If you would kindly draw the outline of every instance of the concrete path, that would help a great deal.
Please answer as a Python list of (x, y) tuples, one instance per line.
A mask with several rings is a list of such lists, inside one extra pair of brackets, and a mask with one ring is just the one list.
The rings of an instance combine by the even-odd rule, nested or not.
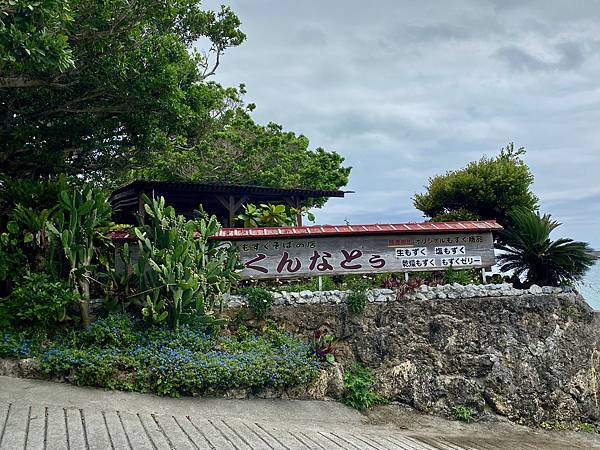
[(548, 449), (591, 448), (572, 442), (553, 440), (527, 442), (521, 438), (508, 436), (447, 436), (435, 434), (435, 430), (426, 430), (422, 433), (407, 432), (394, 427), (365, 425), (364, 416), (335, 402), (267, 400), (233, 400), (209, 398), (189, 398), (173, 399), (133, 393), (113, 392), (42, 381), (0, 377), (0, 449), (136, 449), (399, 449), (411, 450), (508, 449)]

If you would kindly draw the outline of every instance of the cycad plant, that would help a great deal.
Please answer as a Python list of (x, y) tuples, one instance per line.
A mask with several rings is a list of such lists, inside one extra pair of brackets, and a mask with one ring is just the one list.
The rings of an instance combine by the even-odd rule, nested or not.
[(520, 278), (525, 274), (525, 285), (556, 286), (581, 279), (589, 268), (593, 265), (596, 258), (592, 256), (591, 249), (587, 243), (574, 241), (566, 238), (550, 239), (550, 233), (561, 224), (554, 220), (547, 214), (541, 215), (535, 212), (523, 209), (517, 209), (512, 214), (513, 226), (504, 230), (497, 248), (503, 251), (498, 260), (502, 272), (511, 272)]

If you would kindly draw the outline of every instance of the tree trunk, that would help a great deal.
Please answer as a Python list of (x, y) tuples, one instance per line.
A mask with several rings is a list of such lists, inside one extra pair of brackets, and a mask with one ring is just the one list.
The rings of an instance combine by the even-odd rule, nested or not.
[(89, 304), (90, 295), (89, 284), (88, 280), (86, 278), (82, 278), (79, 282), (81, 294), (80, 305), (80, 311), (82, 322), (81, 324), (83, 328), (85, 328), (90, 325)]

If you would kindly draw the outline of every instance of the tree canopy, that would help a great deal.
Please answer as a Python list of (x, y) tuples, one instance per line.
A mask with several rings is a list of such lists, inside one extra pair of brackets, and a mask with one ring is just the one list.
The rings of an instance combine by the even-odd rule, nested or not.
[(415, 195), (413, 199), (415, 207), (420, 210), (433, 221), (462, 220), (495, 219), (502, 225), (511, 225), (513, 221), (511, 213), (518, 208), (524, 208), (531, 211), (537, 209), (538, 199), (530, 189), (533, 179), (533, 175), (521, 157), (526, 151), (523, 147), (516, 149), (511, 143), (502, 149), (498, 156), (490, 158), (486, 157), (470, 163), (464, 168), (431, 178), (425, 193)]
[[(244, 86), (229, 88), (210, 81), (227, 49), (241, 44), (245, 39), (239, 19), (230, 8), (224, 6), (218, 11), (203, 10), (197, 0), (114, 0), (110, 2), (83, 0), (41, 0), (33, 4), (20, 0), (8, 0), (0, 10), (0, 165), (7, 174), (22, 178), (44, 178), (62, 172), (109, 187), (137, 178), (163, 180), (224, 181), (275, 186), (335, 189), (347, 184), (350, 169), (342, 166), (343, 159), (339, 154), (321, 149), (309, 150), (309, 140), (272, 123), (265, 126), (255, 123), (250, 114), (255, 105), (243, 103)], [(207, 51), (196, 50), (198, 42), (209, 42)]]

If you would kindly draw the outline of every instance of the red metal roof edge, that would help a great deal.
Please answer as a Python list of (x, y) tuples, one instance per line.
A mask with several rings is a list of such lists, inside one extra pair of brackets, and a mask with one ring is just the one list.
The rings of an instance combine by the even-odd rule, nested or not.
[[(356, 235), (434, 233), (455, 232), (498, 231), (504, 229), (495, 220), (481, 221), (432, 222), (389, 224), (345, 225), (320, 225), (296, 227), (235, 228), (223, 228), (211, 238), (224, 240), (253, 239), (280, 237), (289, 238), (298, 237), (331, 235)], [(106, 236), (115, 241), (130, 241), (136, 239), (135, 235), (124, 231), (113, 231)]]
[(495, 221), (489, 220), (487, 221), (431, 222), (388, 224), (350, 225), (322, 225), (295, 227), (242, 228), (223, 228), (213, 237), (224, 239), (266, 238), (275, 237), (294, 237), (324, 235), (351, 235), (425, 233), (461, 232), (478, 231), (498, 231), (504, 229)]

